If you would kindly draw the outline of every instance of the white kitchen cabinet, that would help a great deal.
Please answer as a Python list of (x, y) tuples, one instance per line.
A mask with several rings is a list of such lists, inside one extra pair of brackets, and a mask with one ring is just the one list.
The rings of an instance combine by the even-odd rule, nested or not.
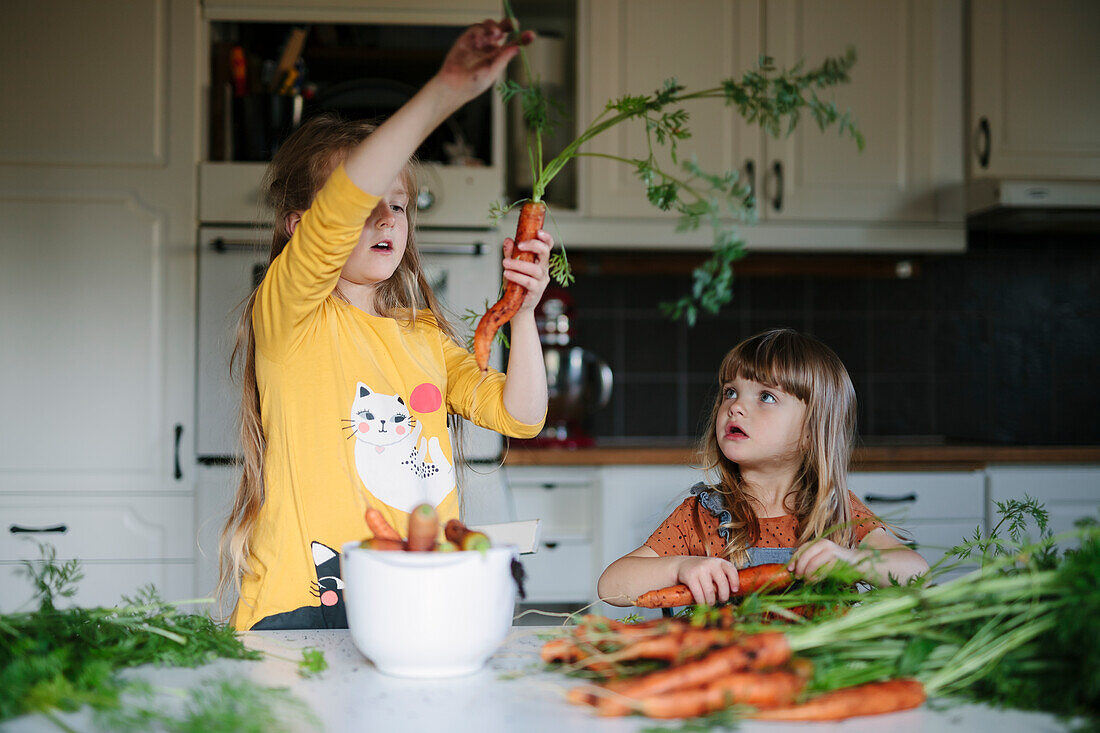
[[(74, 506), (124, 507), (130, 494), (159, 517), (190, 502), (194, 403), (195, 163), (197, 1), (113, 0), (92, 4), (71, 0), (53, 0), (10, 7), (0, 28), (0, 61), (13, 72), (0, 79), (0, 91), (9, 103), (0, 122), (0, 222), (5, 238), (0, 253), (0, 334), (0, 400), (5, 404), (3, 438), (0, 442), (0, 504), (16, 494), (40, 496), (44, 504), (66, 511)], [(158, 559), (140, 559), (125, 578), (130, 590), (163, 576)], [(192, 572), (190, 552), (172, 556), (174, 578)], [(70, 554), (81, 558), (96, 551), (94, 544), (71, 541)], [(108, 537), (117, 527), (105, 516), (98, 531)], [(0, 563), (16, 560), (5, 546)], [(6, 511), (2, 533), (12, 534)]]
[(600, 484), (599, 469), (594, 467), (508, 467), (504, 469), (505, 494), (512, 520), (541, 519), (541, 537), (538, 552), (520, 558), (527, 573), (526, 603), (586, 603), (594, 597), (595, 589), (593, 574), (597, 572), (594, 545), (595, 516)]
[[(854, 472), (849, 475), (849, 489), (907, 543), (911, 542), (916, 550), (931, 565), (937, 564), (954, 547), (973, 536), (976, 529), (985, 532), (986, 504), (985, 477), (983, 471), (918, 471), (914, 472)], [(974, 568), (971, 563), (955, 567), (944, 577), (954, 577)]]
[(64, 602), (91, 605), (114, 605), (122, 594), (134, 595), (140, 587), (152, 583), (165, 600), (178, 600), (193, 597), (194, 551), (193, 496), (187, 493), (140, 495), (124, 494), (102, 495), (89, 492), (78, 494), (0, 494), (0, 515), (4, 516), (3, 533), (0, 537), (0, 577), (4, 577), (5, 592), (0, 599), (0, 611), (11, 612), (31, 597), (33, 590), (29, 580), (17, 578), (24, 561), (40, 560), (39, 541), (53, 546), (58, 563), (76, 558), (85, 577), (77, 582), (77, 596)]
[[(792, 136), (772, 139), (715, 101), (693, 107), (689, 124), (695, 136), (680, 145), (682, 158), (695, 151), (706, 168), (753, 170), (762, 225), (743, 231), (749, 243), (777, 247), (776, 233), (766, 233), (771, 222), (782, 225), (808, 222), (949, 225), (944, 231), (962, 230), (962, 63), (961, 5), (951, 2), (840, 0), (810, 3), (774, 0), (690, 0), (680, 3), (617, 1), (582, 3), (589, 21), (581, 68), (589, 70), (582, 88), (582, 119), (593, 119), (610, 99), (653, 91), (666, 77), (675, 76), (693, 89), (708, 88), (753, 67), (761, 53), (774, 57), (779, 67), (789, 67), (802, 60), (811, 66), (854, 45), (859, 56), (849, 84), (825, 92), (824, 99), (835, 99), (841, 112), (851, 109), (868, 143), (861, 155), (850, 138), (838, 138), (835, 129), (823, 134), (807, 115)], [(631, 166), (593, 158), (583, 161), (585, 214), (601, 217), (656, 217)], [(590, 152), (621, 157), (644, 157), (645, 141), (640, 131), (622, 124), (593, 140)], [(788, 246), (829, 247), (816, 229), (781, 228)], [(897, 238), (898, 247), (935, 246), (936, 236), (923, 245)], [(843, 234), (848, 240), (861, 237), (856, 231)], [(889, 229), (875, 236), (890, 239)]]
[(1092, 0), (1052, 0), (1040, 3), (1029, 0), (972, 0), (970, 7), (970, 59), (969, 160), (971, 177), (1048, 177), (1064, 179), (1100, 179), (1100, 30), (1100, 4)]
[(405, 0), (398, 2), (391, 0), (202, 0), (204, 16), (211, 19), (310, 22), (332, 21), (341, 22), (432, 23), (464, 25), (502, 16), (502, 4), (491, 0)]
[[(1012, 499), (1023, 500), (1027, 496), (1038, 500), (1049, 513), (1049, 527), (1055, 535), (1073, 530), (1075, 521), (1084, 517), (1100, 518), (1100, 465), (1032, 466), (1016, 465), (989, 466), (987, 471), (990, 484), (990, 527), (995, 527), (1000, 519), (996, 504)], [(1029, 522), (1029, 530), (1032, 538), (1037, 537), (1035, 525)], [(1072, 547), (1075, 543), (1070, 540), (1063, 543), (1063, 547)]]

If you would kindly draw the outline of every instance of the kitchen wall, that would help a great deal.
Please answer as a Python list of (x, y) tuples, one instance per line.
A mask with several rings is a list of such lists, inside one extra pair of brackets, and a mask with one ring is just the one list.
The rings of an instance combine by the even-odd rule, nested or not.
[(747, 261), (735, 283), (735, 299), (720, 315), (702, 318), (693, 329), (670, 321), (656, 309), (659, 299), (688, 292), (689, 274), (661, 274), (660, 256), (675, 270), (682, 255), (659, 255), (650, 275), (623, 271), (613, 256), (585, 253), (583, 270), (570, 290), (576, 302), (574, 344), (594, 350), (611, 363), (616, 381), (612, 402), (591, 420), (590, 431), (600, 438), (694, 437), (715, 393), (714, 376), (722, 357), (738, 340), (770, 327), (786, 326), (813, 333), (831, 346), (848, 366), (859, 400), (859, 430), (862, 437), (928, 436), (1008, 444), (1100, 444), (1100, 298), (1100, 236), (1087, 234), (1042, 235), (970, 232), (967, 254), (914, 258), (915, 276), (906, 280), (893, 277), (894, 260), (846, 259), (841, 274), (825, 261), (807, 268), (799, 256), (770, 257), (764, 269)]

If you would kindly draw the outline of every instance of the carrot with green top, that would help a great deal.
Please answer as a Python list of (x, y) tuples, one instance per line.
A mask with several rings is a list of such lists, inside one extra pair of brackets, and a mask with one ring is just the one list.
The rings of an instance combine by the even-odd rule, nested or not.
[(919, 681), (907, 678), (900, 678), (875, 682), (840, 689), (825, 693), (800, 704), (759, 711), (750, 716), (756, 719), (782, 721), (839, 721), (853, 717), (888, 713), (911, 709), (919, 706), (927, 699), (924, 687)]
[[(794, 581), (794, 577), (785, 564), (775, 563), (755, 566), (738, 570), (739, 589), (731, 595), (745, 595), (774, 590), (780, 590), (790, 586)], [(697, 603), (690, 590), (685, 584), (679, 584), (641, 594), (635, 601), (636, 606), (646, 608), (669, 608)]]
[[(487, 371), (491, 346), (497, 331), (515, 315), (523, 303), (528, 290), (517, 283), (508, 281), (502, 296), (481, 318), (476, 328), (474, 338), (474, 352), (477, 364), (483, 373)], [(519, 250), (518, 244), (535, 239), (539, 230), (543, 227), (546, 209), (545, 204), (540, 202), (528, 202), (523, 205), (519, 218), (515, 239), (516, 246), (512, 254), (514, 259), (525, 262), (534, 262), (538, 256), (534, 252)]]
[(805, 685), (805, 679), (789, 671), (773, 671), (769, 672), (738, 672), (722, 676), (702, 687), (646, 697), (638, 701), (634, 709), (651, 718), (680, 718), (693, 717), (717, 711), (736, 704), (751, 705), (759, 709), (772, 708), (792, 703)]
[(460, 550), (467, 551), (476, 550), (481, 551), (490, 549), (491, 545), (489, 539), (485, 534), (469, 529), (460, 520), (452, 519), (447, 522), (444, 529), (446, 539), (456, 545)]
[(408, 530), (408, 550), (413, 551), (430, 551), (434, 549), (439, 527), (439, 521), (435, 509), (429, 504), (424, 503), (414, 508), (409, 517)]

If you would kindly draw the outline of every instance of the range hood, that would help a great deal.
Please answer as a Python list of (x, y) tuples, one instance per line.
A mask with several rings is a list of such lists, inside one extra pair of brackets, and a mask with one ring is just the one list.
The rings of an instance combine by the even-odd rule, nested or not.
[(967, 189), (967, 226), (971, 229), (987, 230), (1100, 232), (1100, 181), (1069, 181), (981, 179), (970, 182)]

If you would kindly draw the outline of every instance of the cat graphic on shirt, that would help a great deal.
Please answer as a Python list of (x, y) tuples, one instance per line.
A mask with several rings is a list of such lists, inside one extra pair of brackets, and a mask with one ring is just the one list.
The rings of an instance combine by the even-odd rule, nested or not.
[(376, 391), (359, 381), (345, 428), (350, 431), (349, 438), (355, 438), (355, 459), (358, 475), (369, 493), (394, 508), (408, 512), (422, 502), (437, 506), (455, 486), (453, 467), (437, 437), (422, 438), (420, 424), (400, 396)]

